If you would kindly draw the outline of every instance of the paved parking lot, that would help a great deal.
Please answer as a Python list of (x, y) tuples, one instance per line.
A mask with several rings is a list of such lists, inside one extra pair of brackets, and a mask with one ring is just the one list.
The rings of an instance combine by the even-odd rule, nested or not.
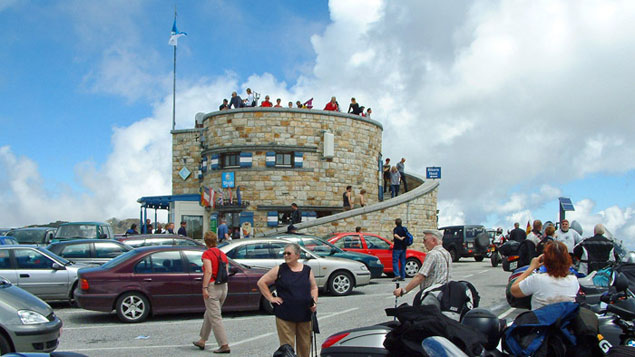
[[(194, 347), (191, 342), (197, 339), (202, 320), (202, 314), (163, 315), (149, 318), (146, 322), (138, 324), (128, 324), (120, 323), (115, 314), (101, 313), (72, 308), (62, 304), (53, 304), (57, 314), (65, 322), (58, 351), (75, 351), (91, 356), (201, 356), (217, 347), (212, 337), (205, 352)], [(354, 290), (352, 295), (345, 297), (332, 297), (321, 294), (318, 306), (318, 318), (320, 323), (321, 333), (318, 337), (318, 347), (329, 335), (342, 330), (388, 321), (383, 308), (394, 307), (395, 299), (392, 293), (395, 285), (389, 278), (371, 279), (371, 284)], [(230, 341), (233, 356), (271, 356), (278, 346), (277, 335), (275, 330), (274, 317), (261, 312), (224, 314), (224, 322)], [(481, 295), (481, 307), (489, 308), (498, 316), (514, 317), (518, 312), (509, 308), (505, 301), (504, 290), (509, 273), (503, 272), (500, 266), (496, 268), (491, 267), (488, 260), (479, 263), (471, 259), (465, 259), (453, 264), (453, 280), (467, 280), (473, 283)], [(413, 293), (399, 299), (399, 303), (410, 302), (415, 295)]]

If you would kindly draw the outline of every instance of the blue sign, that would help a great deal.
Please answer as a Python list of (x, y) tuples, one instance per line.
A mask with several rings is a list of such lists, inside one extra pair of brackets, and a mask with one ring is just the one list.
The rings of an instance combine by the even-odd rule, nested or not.
[(226, 172), (222, 173), (222, 188), (234, 188), (235, 186), (234, 172)]
[(440, 179), (441, 177), (441, 167), (427, 167), (426, 170), (426, 178), (429, 179)]

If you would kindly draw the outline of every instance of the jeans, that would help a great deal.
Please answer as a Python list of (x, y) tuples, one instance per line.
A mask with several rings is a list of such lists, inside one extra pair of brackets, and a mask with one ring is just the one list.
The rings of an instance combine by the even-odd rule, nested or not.
[(405, 279), (405, 274), (406, 254), (406, 250), (394, 250), (393, 248), (392, 257), (393, 272), (396, 277), (400, 277)]
[(406, 176), (404, 172), (400, 172), (401, 181), (403, 182), (404, 190), (404, 192), (407, 192), (408, 190), (407, 182), (406, 180)]
[(391, 193), (391, 198), (398, 196), (399, 186), (400, 185), (390, 185)]

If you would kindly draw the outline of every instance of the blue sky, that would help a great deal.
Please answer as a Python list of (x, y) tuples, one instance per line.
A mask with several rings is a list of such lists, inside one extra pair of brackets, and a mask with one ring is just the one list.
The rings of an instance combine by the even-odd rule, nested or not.
[[(508, 227), (515, 221), (557, 218), (557, 196), (572, 197), (577, 209), (570, 217), (580, 220), (588, 233), (595, 223), (602, 223), (623, 239), (635, 242), (634, 188), (635, 110), (631, 87), (635, 80), (634, 4), (629, 1), (440, 2), (432, 1), (333, 0), (308, 2), (177, 1), (179, 30), (189, 33), (179, 40), (177, 71), (177, 128), (192, 127), (195, 113), (212, 111), (234, 90), (244, 93), (246, 86), (289, 102), (313, 97), (318, 108), (334, 94), (345, 104), (351, 96), (374, 111), (374, 118), (384, 123), (384, 157), (407, 157), (406, 169), (423, 174), (426, 166), (442, 166), (444, 175), (439, 193), (440, 224), (471, 223)], [(0, 3), (0, 29), (4, 39), (0, 59), (0, 205), (0, 227), (63, 220), (122, 218), (137, 216), (137, 197), (170, 193), (172, 47), (167, 44), (174, 14), (174, 1), (9, 1)]]

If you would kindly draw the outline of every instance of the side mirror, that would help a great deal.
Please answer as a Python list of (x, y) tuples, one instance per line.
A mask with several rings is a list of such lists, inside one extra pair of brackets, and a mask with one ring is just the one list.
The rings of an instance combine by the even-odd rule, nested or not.
[(624, 274), (620, 272), (615, 277), (613, 284), (615, 287), (617, 291), (625, 291), (627, 290), (629, 286), (629, 282), (628, 278)]
[(337, 253), (337, 249), (335, 248), (331, 248), (329, 255), (335, 255), (333, 254)]
[(57, 263), (53, 263), (51, 267), (54, 270), (64, 270), (67, 269), (63, 266)]
[(101, 239), (107, 239), (108, 236), (106, 235), (108, 234), (102, 233), (99, 235), (100, 240)]
[(228, 276), (232, 276), (238, 273), (239, 271), (238, 267), (232, 266), (229, 268), (229, 272)]

